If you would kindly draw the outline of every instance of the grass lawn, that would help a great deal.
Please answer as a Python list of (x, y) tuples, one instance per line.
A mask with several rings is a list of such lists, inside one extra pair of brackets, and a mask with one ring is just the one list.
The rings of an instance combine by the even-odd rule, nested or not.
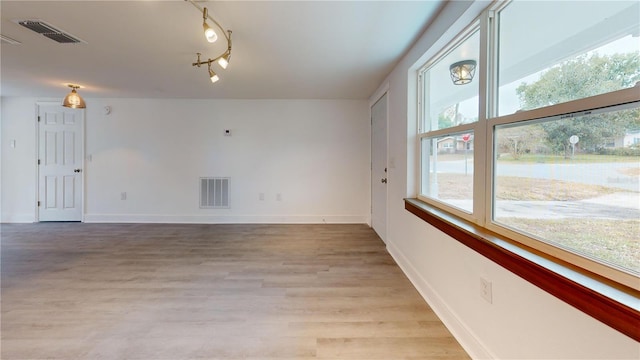
[[(583, 200), (622, 191), (622, 190), (602, 186), (555, 180), (505, 176), (497, 177), (497, 199), (502, 200), (517, 200), (548, 201), (555, 200), (562, 201)], [(439, 184), (438, 188), (439, 192), (438, 197), (442, 199), (472, 199), (472, 175), (455, 174), (445, 173), (438, 173)]]
[[(640, 273), (640, 220), (617, 220), (582, 218), (552, 219), (500, 218), (499, 222), (553, 243), (572, 251)], [(578, 201), (624, 191), (602, 186), (555, 180), (505, 176), (497, 178), (496, 187), (498, 200), (543, 201)], [(440, 199), (472, 199), (472, 175), (438, 173)], [(628, 192), (629, 196), (639, 196), (634, 192)]]
[(512, 218), (500, 218), (500, 223), (513, 227), (569, 249), (589, 257), (617, 265), (640, 274), (640, 220), (611, 220), (589, 219), (557, 219), (551, 220)]

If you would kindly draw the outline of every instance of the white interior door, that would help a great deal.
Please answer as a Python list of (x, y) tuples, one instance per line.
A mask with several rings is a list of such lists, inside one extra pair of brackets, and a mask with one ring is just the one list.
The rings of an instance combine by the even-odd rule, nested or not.
[(386, 242), (387, 214), (387, 114), (387, 94), (385, 93), (371, 108), (372, 135), (371, 148), (372, 155), (371, 184), (372, 191), (371, 222), (372, 227), (384, 242)]
[(82, 221), (83, 169), (83, 134), (84, 110), (66, 108), (57, 103), (38, 105), (38, 221)]

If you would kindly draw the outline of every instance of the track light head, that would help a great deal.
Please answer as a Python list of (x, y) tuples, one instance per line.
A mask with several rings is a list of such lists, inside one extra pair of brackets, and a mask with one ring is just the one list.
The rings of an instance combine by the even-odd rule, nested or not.
[(230, 58), (230, 53), (228, 52), (226, 53), (218, 59), (218, 64), (224, 69), (226, 69), (228, 67)]
[(206, 6), (203, 10), (203, 27), (205, 36), (207, 40), (207, 41), (211, 43), (216, 42), (218, 37), (216, 33), (207, 23), (208, 12)]
[(219, 79), (218, 75), (211, 69), (211, 63), (209, 63), (208, 68), (209, 76), (212, 83), (216, 83)]
[(208, 42), (212, 43), (216, 42), (218, 37), (216, 33), (205, 21), (203, 24), (204, 33), (206, 38)]

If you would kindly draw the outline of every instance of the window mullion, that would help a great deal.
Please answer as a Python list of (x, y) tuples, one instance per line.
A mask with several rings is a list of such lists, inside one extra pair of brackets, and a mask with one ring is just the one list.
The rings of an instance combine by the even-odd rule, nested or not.
[(474, 214), (476, 214), (476, 222), (480, 225), (485, 225), (488, 220), (486, 215), (490, 213), (490, 196), (491, 178), (490, 157), (492, 152), (490, 148), (491, 142), (488, 141), (487, 122), (490, 113), (494, 108), (491, 104), (494, 100), (493, 91), (495, 84), (493, 77), (492, 65), (494, 61), (492, 54), (494, 43), (491, 38), (492, 30), (492, 23), (490, 16), (492, 14), (489, 10), (485, 10), (480, 17), (480, 24), (479, 71), (478, 75), (479, 87), (479, 118), (474, 131), (474, 192)]

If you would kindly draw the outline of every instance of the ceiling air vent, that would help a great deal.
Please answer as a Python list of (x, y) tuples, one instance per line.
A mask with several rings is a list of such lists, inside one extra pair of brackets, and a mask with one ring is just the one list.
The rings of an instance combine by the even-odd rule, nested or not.
[(41, 20), (18, 20), (17, 23), (33, 31), (59, 43), (68, 44), (81, 43), (85, 42), (61, 30), (56, 28), (49, 24)]

